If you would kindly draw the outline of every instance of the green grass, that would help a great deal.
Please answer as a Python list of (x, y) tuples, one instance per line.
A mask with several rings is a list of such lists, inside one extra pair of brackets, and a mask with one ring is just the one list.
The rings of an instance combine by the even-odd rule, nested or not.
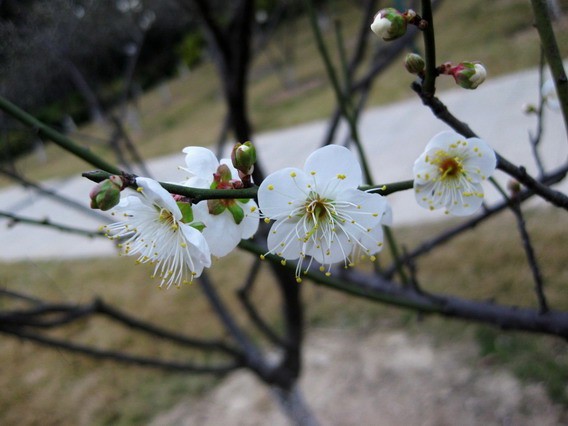
[[(316, 50), (306, 16), (301, 16), (296, 23), (280, 28), (265, 52), (256, 57), (251, 70), (249, 84), (250, 117), (255, 131), (265, 131), (327, 117), (336, 103), (321, 60)], [(537, 65), (539, 60), (539, 43), (536, 31), (533, 27), (529, 3), (509, 0), (489, 1), (466, 0), (458, 2), (442, 2), (435, 16), (438, 62), (469, 60), (480, 60), (487, 66), (489, 78)], [(141, 120), (141, 130), (132, 129), (132, 136), (143, 156), (147, 158), (178, 152), (187, 145), (213, 145), (217, 140), (225, 112), (217, 75), (212, 63), (205, 63), (185, 75), (168, 81), (170, 97), (164, 97), (164, 89), (156, 88), (144, 94), (138, 103)], [(54, 146), (47, 146), (47, 163), (39, 163), (34, 154), (18, 162), (18, 167), (33, 179), (42, 180), (51, 177), (78, 174), (92, 167), (64, 153)], [(401, 59), (394, 62), (376, 82), (369, 98), (369, 105), (385, 104), (413, 96), (409, 86), (414, 77), (403, 71)], [(362, 11), (344, 0), (335, 2), (327, 9), (330, 25), (324, 29), (324, 36), (337, 64), (336, 43), (332, 23), (335, 18), (340, 19), (347, 49), (353, 46)], [(112, 161), (112, 153), (102, 146), (90, 143), (81, 134), (95, 135), (106, 139), (111, 131), (96, 124), (83, 127), (75, 138)], [(281, 49), (287, 42), (295, 51), (287, 64), (290, 74), (294, 76), (291, 88), (283, 84), (282, 70), (278, 72), (269, 58), (282, 58)], [(568, 43), (561, 42), (568, 39), (568, 18), (556, 24), (557, 35), (563, 55), (568, 57)], [(438, 79), (439, 90), (456, 87), (450, 78)], [(369, 51), (384, 42), (373, 36), (369, 46)], [(419, 50), (423, 46), (419, 37), (415, 45)], [(8, 183), (4, 178), (0, 178), (0, 186)]]

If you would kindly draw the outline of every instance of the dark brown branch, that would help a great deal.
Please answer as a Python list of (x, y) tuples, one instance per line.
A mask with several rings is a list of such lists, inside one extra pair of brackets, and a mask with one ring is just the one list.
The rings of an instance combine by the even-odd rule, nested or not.
[(251, 267), (249, 273), (243, 286), (237, 292), (238, 297), (246, 312), (252, 322), (261, 333), (271, 342), (277, 346), (285, 346), (285, 344), (281, 338), (274, 332), (262, 317), (250, 299), (250, 293), (252, 290), (261, 266), (261, 262), (260, 258), (257, 258)]
[(23, 187), (32, 189), (40, 195), (54, 200), (66, 206), (74, 209), (90, 216), (98, 220), (109, 221), (108, 217), (76, 201), (58, 193), (54, 190), (46, 188), (39, 184), (31, 181), (20, 174), (0, 167), (0, 174), (1, 174), (9, 178)]
[(42, 226), (55, 229), (59, 231), (87, 236), (88, 237), (104, 237), (104, 233), (100, 231), (93, 231), (69, 226), (53, 222), (47, 219), (43, 219), (39, 220), (18, 215), (7, 212), (0, 211), (0, 217), (4, 217), (10, 219), (10, 222), (8, 224), (9, 227), (22, 223), (31, 225)]
[(535, 254), (531, 239), (526, 227), (526, 223), (522, 212), (520, 200), (514, 195), (510, 202), (510, 207), (516, 219), (518, 229), (530, 269), (533, 276), (535, 292), (541, 313), (545, 313), (550, 310), (543, 289), (543, 280), (539, 265)]
[(203, 365), (161, 360), (156, 358), (152, 358), (126, 354), (122, 352), (98, 349), (87, 345), (78, 344), (28, 331), (23, 329), (0, 325), (0, 332), (35, 342), (45, 346), (64, 350), (77, 353), (99, 359), (105, 359), (127, 364), (135, 364), (146, 367), (158, 368), (169, 371), (174, 371), (191, 373), (196, 374), (214, 374), (223, 375), (244, 366), (240, 363), (235, 361), (227, 364), (211, 365)]
[[(84, 305), (65, 304), (59, 303), (55, 304), (37, 299), (33, 299), (37, 306), (31, 308), (0, 312), (0, 322), (1, 326), (22, 327), (30, 327), (46, 329), (58, 327), (69, 324), (75, 321), (96, 315), (101, 315), (115, 321), (120, 324), (152, 336), (173, 342), (180, 345), (207, 351), (218, 351), (239, 359), (243, 356), (238, 350), (218, 340), (197, 339), (169, 331), (148, 322), (140, 320), (107, 304), (102, 299), (96, 299), (92, 303)], [(24, 298), (29, 297), (16, 292), (8, 292), (5, 296)]]
[[(444, 231), (439, 235), (420, 245), (405, 255), (410, 258), (416, 258), (429, 252), (440, 245), (444, 244), (466, 231), (474, 228), (478, 225), (492, 216), (506, 209), (510, 206), (506, 200), (493, 206), (487, 208), (476, 216), (459, 225)], [(563, 180), (568, 172), (568, 165), (542, 178), (542, 182), (546, 185), (552, 185)], [(528, 189), (524, 189), (517, 195), (519, 202), (524, 202), (535, 195), (534, 191)], [(388, 279), (394, 274), (395, 270), (394, 265), (385, 271), (385, 275)]]

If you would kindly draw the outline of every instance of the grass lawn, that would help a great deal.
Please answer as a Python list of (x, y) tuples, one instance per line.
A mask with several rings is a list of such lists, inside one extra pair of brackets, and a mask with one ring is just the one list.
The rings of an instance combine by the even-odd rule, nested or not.
[[(0, 362), (6, 367), (0, 377), (0, 387), (8, 390), (0, 400), (0, 424), (32, 424), (42, 418), (48, 424), (63, 424), (78, 421), (90, 424), (128, 424), (145, 421), (190, 395), (199, 395), (217, 382), (214, 378), (171, 373), (93, 360), (2, 336)], [(134, 266), (132, 258), (118, 257), (79, 261), (5, 263), (0, 269), (1, 286), (54, 300), (87, 302), (98, 296), (128, 312), (172, 330), (203, 337), (217, 337), (223, 331), (196, 284), (177, 290), (160, 291), (149, 277), (150, 271), (147, 265)], [(302, 285), (308, 326), (329, 326), (342, 328), (349, 332), (362, 332), (380, 327), (401, 328), (410, 333), (431, 333), (442, 343), (458, 339), (474, 339), (479, 344), (479, 356), (492, 363), (505, 366), (525, 381), (544, 383), (550, 396), (557, 402), (568, 403), (565, 385), (568, 375), (568, 349), (561, 339), (518, 332), (505, 333), (489, 327), (435, 317), (422, 318), (413, 313), (361, 300), (315, 286), (306, 280)], [(422, 284), (426, 290), (443, 292), (479, 299), (495, 298), (501, 302), (529, 306), (536, 305), (528, 270), (518, 240), (512, 215), (506, 213), (480, 229), (463, 236), (420, 261), (418, 265)], [(527, 211), (528, 225), (533, 234), (546, 282), (546, 293), (554, 309), (568, 309), (567, 271), (565, 267), (565, 242), (568, 237), (567, 218), (556, 211)], [(162, 343), (111, 325), (108, 321), (98, 319), (66, 327), (53, 334), (106, 348), (182, 361), (207, 359), (202, 355)], [(218, 261), (211, 271), (219, 291), (238, 315), (239, 321), (246, 326), (246, 318), (239, 309), (235, 291), (242, 283), (246, 272), (241, 266), (253, 261), (249, 254), (237, 253)], [(253, 296), (264, 316), (278, 329), (278, 296), (264, 265)], [(396, 229), (396, 234), (409, 248), (441, 229), (442, 224)], [(0, 299), (3, 308), (9, 308), (5, 299)]]

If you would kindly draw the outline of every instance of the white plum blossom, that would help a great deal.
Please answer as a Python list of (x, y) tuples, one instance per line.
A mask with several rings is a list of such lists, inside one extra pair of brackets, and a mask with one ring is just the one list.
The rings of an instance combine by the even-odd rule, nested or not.
[[(202, 222), (205, 226), (203, 234), (208, 243), (212, 254), (217, 257), (225, 256), (235, 248), (241, 240), (250, 238), (256, 233), (259, 223), (259, 213), (258, 208), (254, 200), (225, 199), (227, 200), (208, 200), (197, 203), (193, 208), (195, 220)], [(229, 159), (218, 160), (214, 153), (205, 147), (186, 147), (183, 151), (186, 155), (186, 167), (181, 167), (190, 175), (182, 184), (190, 187), (212, 189), (228, 189), (233, 188), (233, 183), (238, 181), (238, 171), (234, 168)]]
[(321, 264), (320, 270), (328, 275), (332, 264), (343, 261), (346, 267), (352, 265), (358, 255), (371, 257), (382, 249), (384, 216), (390, 213), (386, 199), (380, 195), (368, 193), (357, 189), (362, 183), (361, 168), (354, 154), (346, 148), (335, 145), (329, 145), (316, 150), (307, 158), (303, 170), (298, 168), (286, 168), (269, 175), (261, 184), (258, 191), (259, 207), (266, 219), (276, 220), (270, 230), (267, 242), (268, 246), (268, 253), (277, 255), (286, 260), (297, 260), (296, 277), (299, 283), (305, 258), (311, 256), (306, 270), (310, 268), (313, 259)]
[(148, 178), (136, 178), (138, 189), (125, 196), (113, 210), (112, 214), (120, 217), (119, 221), (103, 227), (109, 238), (123, 240), (119, 245), (125, 255), (138, 256), (137, 262), (156, 264), (151, 278), (161, 278), (160, 288), (164, 285), (169, 288), (173, 284), (178, 287), (200, 276), (204, 268), (211, 266), (211, 257), (208, 245), (202, 233), (198, 230), (199, 224), (185, 223), (188, 219), (191, 223), (190, 207), (187, 203), (184, 215), (173, 197), (157, 182)]
[(551, 110), (556, 111), (560, 111), (560, 104), (557, 92), (556, 93), (556, 88), (552, 79), (548, 79), (543, 85), (541, 89), (541, 94), (546, 104)]
[(479, 138), (467, 138), (453, 131), (444, 131), (433, 137), (426, 146), (425, 150), (414, 163), (414, 188), (416, 199), (419, 205), (432, 210), (445, 207), (447, 213), (457, 216), (463, 216), (472, 214), (481, 206), (484, 194), (481, 182), (490, 177), (496, 168), (496, 155), (489, 145)]

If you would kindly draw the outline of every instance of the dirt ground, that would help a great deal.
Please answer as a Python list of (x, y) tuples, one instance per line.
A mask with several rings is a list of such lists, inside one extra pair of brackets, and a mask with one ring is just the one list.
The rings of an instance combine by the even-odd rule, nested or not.
[[(403, 331), (379, 331), (364, 335), (333, 329), (312, 329), (307, 339), (304, 376), (300, 388), (321, 425), (434, 426), (454, 425), (465, 426), (473, 425), (540, 426), (568, 424), (566, 414), (560, 407), (549, 401), (542, 386), (537, 384), (523, 385), (507, 371), (480, 361), (474, 342), (455, 342), (435, 345), (433, 337), (427, 335), (411, 336)], [(183, 401), (168, 412), (158, 415), (151, 425), (222, 425), (253, 426), (260, 425), (285, 426), (289, 424), (272, 398), (269, 390), (247, 372), (237, 372), (229, 377), (209, 394), (201, 399)]]

